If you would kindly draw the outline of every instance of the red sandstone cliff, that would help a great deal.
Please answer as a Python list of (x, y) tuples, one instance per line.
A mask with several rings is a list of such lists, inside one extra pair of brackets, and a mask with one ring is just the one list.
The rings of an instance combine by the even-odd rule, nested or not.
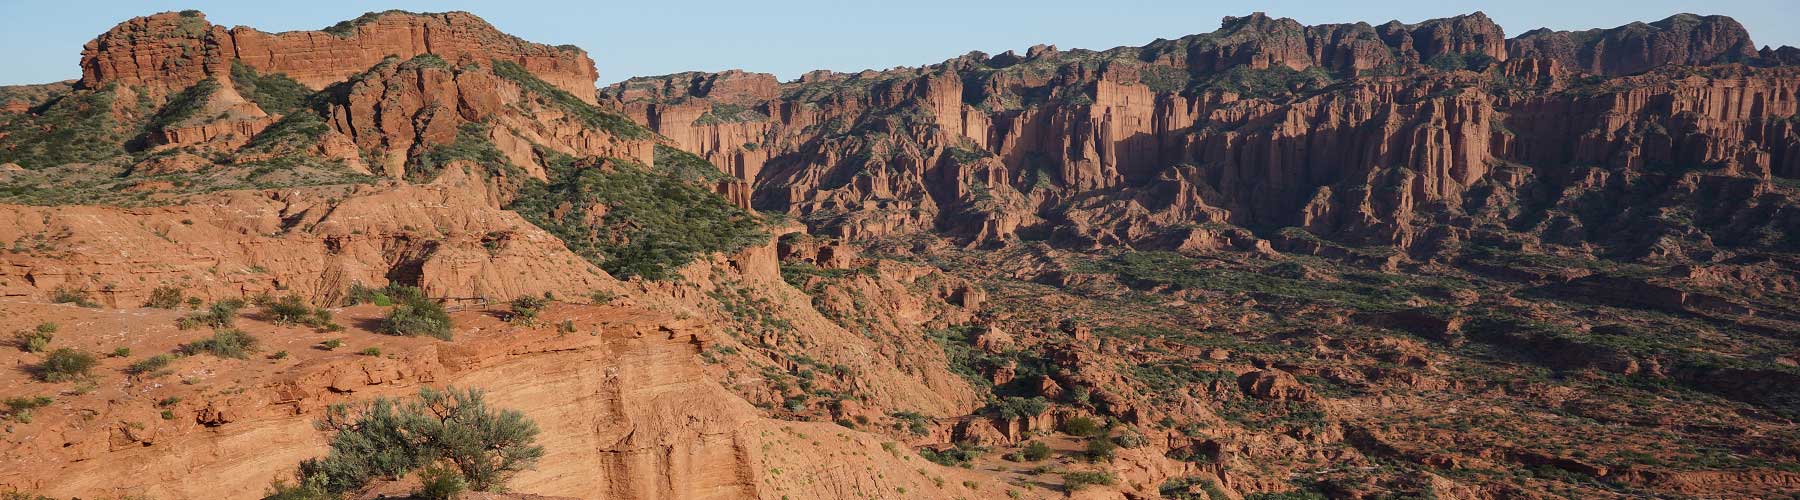
[(592, 60), (579, 47), (554, 47), (527, 42), (503, 33), (481, 19), (465, 12), (418, 14), (399, 11), (375, 12), (321, 31), (299, 31), (270, 34), (245, 27), (227, 28), (208, 23), (202, 13), (184, 10), (131, 19), (106, 32), (83, 47), (81, 87), (95, 88), (114, 81), (176, 92), (206, 77), (227, 74), (234, 59), (264, 73), (283, 73), (316, 90), (364, 71), (392, 55), (405, 59), (432, 53), (454, 63), (474, 62), (484, 64), (495, 59), (514, 61), (552, 84), (588, 102), (594, 102), (592, 85), (597, 76)]
[[(1704, 72), (1654, 71), (1659, 65), (1728, 63), (1753, 59), (1747, 34), (1730, 18), (1681, 16), (1584, 38), (1592, 47), (1570, 49), (1589, 60), (1537, 49), (1550, 35), (1538, 31), (1508, 42), (1496, 24), (1478, 14), (1411, 24), (1306, 26), (1261, 15), (1227, 18), (1218, 32), (1099, 52), (1036, 47), (1026, 56), (973, 54), (926, 67), (854, 74), (816, 73), (778, 86), (771, 76), (734, 72), (635, 79), (604, 89), (604, 97), (642, 123), (753, 184), (757, 208), (787, 211), (819, 230), (855, 237), (934, 229), (989, 242), (1025, 232), (1100, 244), (1166, 239), (1167, 228), (1215, 222), (1264, 227), (1297, 226), (1322, 235), (1347, 235), (1358, 242), (1411, 247), (1424, 220), (1460, 210), (1474, 186), (1510, 182), (1491, 175), (1500, 164), (1530, 164), (1535, 179), (1554, 184), (1579, 164), (1626, 168), (1699, 164), (1753, 177), (1796, 177), (1800, 137), (1793, 129), (1796, 75), (1792, 69), (1727, 66)], [(1575, 77), (1592, 73), (1604, 81), (1577, 83)]]

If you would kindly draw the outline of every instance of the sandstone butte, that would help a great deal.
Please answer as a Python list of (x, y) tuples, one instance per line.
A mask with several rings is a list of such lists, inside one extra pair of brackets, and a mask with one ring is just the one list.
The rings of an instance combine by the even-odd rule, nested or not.
[[(1800, 87), (1800, 48), (1757, 48), (1735, 19), (1689, 14), (1578, 33), (1535, 29), (1512, 38), (1482, 13), (1415, 23), (1306, 25), (1261, 14), (1225, 18), (1217, 31), (1132, 47), (970, 54), (928, 66), (848, 74), (817, 71), (791, 82), (741, 70), (632, 78), (603, 88), (585, 50), (524, 42), (467, 13), (375, 12), (322, 30), (280, 33), (216, 26), (192, 10), (128, 19), (84, 46), (79, 81), (0, 88), (0, 310), (19, 345), (1, 349), (0, 491), (57, 498), (260, 498), (326, 449), (331, 435), (315, 426), (330, 405), (412, 395), (421, 387), (473, 387), (537, 423), (544, 458), (506, 483), (512, 493), (465, 492), (456, 498), (1212, 498), (1783, 498), (1800, 483)], [(332, 311), (330, 326), (291, 325), (260, 304), (235, 315), (235, 328), (262, 341), (245, 359), (189, 353), (148, 371), (132, 366), (213, 335), (177, 325), (216, 301), (284, 299)], [(383, 334), (392, 306), (349, 301), (353, 289), (408, 285), (451, 310), (452, 340)], [(102, 355), (86, 375), (52, 383), (28, 336), (53, 323), (46, 345)], [(347, 498), (403, 498), (421, 485), (416, 473), (347, 491)], [(513, 302), (540, 296), (549, 304), (530, 319)]]

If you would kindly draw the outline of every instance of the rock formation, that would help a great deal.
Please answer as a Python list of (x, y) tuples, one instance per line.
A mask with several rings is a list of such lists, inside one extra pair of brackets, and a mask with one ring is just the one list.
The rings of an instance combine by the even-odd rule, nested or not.
[[(326, 451), (327, 433), (313, 426), (327, 406), (451, 385), (485, 389), (492, 404), (536, 421), (547, 456), (507, 484), (516, 494), (472, 493), (457, 498), (1261, 498), (1781, 497), (1798, 485), (1795, 418), (1800, 415), (1800, 120), (1800, 48), (1755, 48), (1742, 26), (1727, 17), (1680, 14), (1658, 22), (1576, 32), (1532, 31), (1511, 39), (1482, 13), (1409, 23), (1307, 25), (1258, 13), (1224, 19), (1218, 31), (1100, 51), (1045, 46), (885, 71), (811, 72), (792, 82), (740, 71), (634, 78), (599, 90), (586, 51), (523, 42), (470, 15), (384, 11), (316, 31), (273, 33), (211, 25), (196, 11), (129, 19), (87, 45), (79, 82), (0, 88), (0, 311), (14, 323), (0, 365), (0, 493), (86, 497), (254, 498)], [(451, 339), (394, 335), (419, 299), (450, 308)], [(426, 475), (400, 472), (351, 487), (352, 499), (414, 495)], [(240, 334), (261, 340), (236, 354), (215, 348)], [(238, 298), (255, 307), (217, 319)]]

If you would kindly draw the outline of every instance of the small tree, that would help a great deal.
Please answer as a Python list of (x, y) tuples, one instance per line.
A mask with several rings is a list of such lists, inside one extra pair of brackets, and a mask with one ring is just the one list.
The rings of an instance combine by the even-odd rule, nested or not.
[[(434, 463), (446, 463), (453, 467), (470, 490), (487, 491), (503, 485), (512, 475), (532, 467), (543, 454), (543, 448), (534, 444), (538, 430), (534, 423), (515, 410), (490, 411), (481, 392), (476, 390), (461, 391), (451, 388), (441, 391), (423, 388), (417, 401), (403, 405), (383, 397), (361, 405), (338, 405), (330, 408), (320, 428), (335, 431), (327, 457), (308, 460), (301, 465), (301, 485), (312, 485), (329, 492), (350, 492), (377, 478), (393, 480)], [(428, 481), (442, 481), (434, 476)]]
[(428, 443), (442, 453), (442, 458), (455, 466), (473, 490), (486, 491), (501, 485), (514, 474), (532, 467), (543, 454), (543, 448), (534, 444), (538, 428), (521, 413), (511, 410), (491, 411), (486, 407), (483, 393), (475, 390), (459, 391), (453, 388), (441, 392), (425, 388), (420, 391), (420, 407), (429, 418), (418, 430)]

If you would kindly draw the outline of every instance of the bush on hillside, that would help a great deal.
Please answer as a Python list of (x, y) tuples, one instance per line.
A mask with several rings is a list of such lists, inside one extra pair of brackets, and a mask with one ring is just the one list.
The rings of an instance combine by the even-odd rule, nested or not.
[[(512, 475), (532, 467), (543, 454), (543, 448), (534, 444), (538, 430), (534, 423), (515, 410), (489, 410), (481, 391), (450, 388), (442, 391), (423, 388), (416, 401), (401, 403), (384, 397), (362, 404), (332, 406), (320, 427), (334, 432), (327, 457), (307, 460), (301, 464), (301, 484), (334, 493), (353, 491), (375, 479), (397, 480), (410, 472), (436, 464), (445, 464), (457, 473), (470, 490), (487, 491), (502, 487)], [(444, 481), (436, 471), (425, 478), (428, 486)]]
[(244, 359), (258, 350), (260, 342), (256, 337), (237, 329), (227, 328), (215, 331), (212, 337), (191, 342), (182, 346), (181, 350), (184, 354), (191, 355), (203, 353), (210, 354), (220, 358)]
[(37, 375), (43, 381), (53, 383), (88, 378), (92, 368), (98, 361), (95, 355), (69, 348), (60, 348), (50, 353), (39, 367)]
[(443, 340), (452, 340), (452, 324), (446, 309), (435, 301), (425, 297), (414, 288), (406, 287), (411, 290), (402, 289), (397, 303), (383, 322), (382, 331), (387, 334), (406, 336), (429, 336)]

